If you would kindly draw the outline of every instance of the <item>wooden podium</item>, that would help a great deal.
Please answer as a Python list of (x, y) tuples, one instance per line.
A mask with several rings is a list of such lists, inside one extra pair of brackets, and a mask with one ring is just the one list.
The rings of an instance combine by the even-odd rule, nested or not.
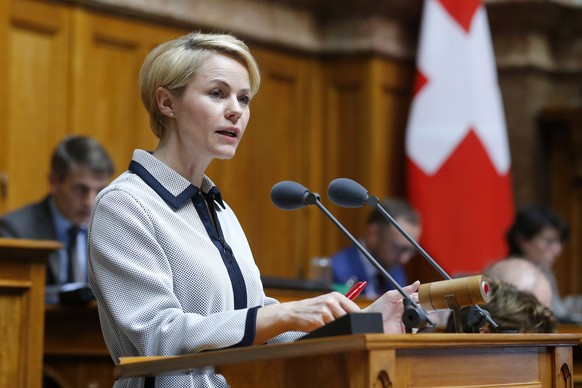
[(61, 247), (60, 243), (53, 241), (47, 241), (0, 238), (0, 387), (23, 387), (40, 388), (42, 380), (43, 336), (46, 261), (51, 252)]
[(183, 374), (194, 368), (214, 366), (215, 372), (224, 375), (233, 388), (246, 387), (348, 387), (352, 388), (395, 387), (572, 387), (572, 347), (578, 344), (581, 336), (576, 334), (404, 334), (400, 335), (368, 334), (350, 335), (300, 341), (292, 343), (257, 346), (208, 352), (172, 357), (144, 357), (124, 358), (115, 369), (116, 377), (152, 376), (166, 374)]

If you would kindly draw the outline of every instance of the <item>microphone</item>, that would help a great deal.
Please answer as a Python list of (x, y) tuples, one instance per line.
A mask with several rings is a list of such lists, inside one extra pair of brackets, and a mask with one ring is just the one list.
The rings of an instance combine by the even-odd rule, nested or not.
[(282, 181), (273, 186), (270, 194), (272, 202), (279, 208), (285, 210), (294, 210), (308, 205), (315, 204), (319, 198), (318, 194), (311, 193), (307, 188), (293, 181)]
[(403, 324), (409, 329), (421, 327), (426, 327), (427, 324), (434, 327), (435, 323), (429, 318), (426, 312), (416, 303), (412, 299), (382, 266), (371, 255), (359, 242), (321, 203), (319, 194), (313, 193), (308, 189), (296, 182), (290, 181), (283, 181), (274, 185), (271, 191), (271, 199), (274, 205), (284, 210), (292, 210), (309, 205), (315, 205), (343, 232), (362, 253), (391, 284), (403, 297), (405, 310), (402, 317)]
[(477, 305), (489, 302), (491, 295), (489, 284), (485, 280), (482, 275), (476, 275), (467, 277), (421, 284), (418, 291), (419, 299), (419, 303), (423, 306), (428, 306), (434, 310), (446, 309), (452, 306), (459, 308), (473, 305)]
[[(465, 316), (465, 323), (475, 331), (485, 325), (487, 321), (492, 321), (490, 315), (487, 311), (481, 309), (478, 305), (489, 302), (491, 294), (489, 285), (481, 274), (475, 276), (446, 280), (430, 283), (423, 283), (418, 290), (419, 299), (419, 303), (427, 309), (438, 310), (449, 308), (452, 312), (453, 321), (456, 332), (461, 333), (464, 331), (463, 326), (463, 316), (461, 309), (468, 306), (468, 310)], [(498, 327), (492, 325), (492, 331)]]
[[(351, 208), (361, 207), (367, 205), (376, 209), (404, 236), (425, 259), (446, 281), (453, 282), (452, 278), (441, 267), (394, 219), (381, 205), (378, 197), (369, 195), (368, 191), (361, 185), (353, 180), (348, 178), (337, 178), (330, 183), (328, 187), (328, 195), (334, 204), (339, 206)], [(476, 303), (472, 303), (476, 311), (472, 319), (476, 322), (484, 322), (485, 319), (494, 329), (498, 326), (482, 308)], [(485, 281), (483, 287), (490, 288)], [(447, 306), (453, 310), (454, 308), (449, 305)], [(420, 300), (421, 305), (426, 305)], [(450, 287), (454, 290), (454, 285)], [(419, 298), (420, 296), (420, 288), (419, 290)]]

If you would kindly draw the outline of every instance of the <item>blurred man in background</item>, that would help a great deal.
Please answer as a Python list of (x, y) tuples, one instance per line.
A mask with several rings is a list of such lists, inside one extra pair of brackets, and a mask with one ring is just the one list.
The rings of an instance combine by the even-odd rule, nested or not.
[(47, 285), (47, 302), (52, 303), (56, 302), (59, 289), (65, 283), (86, 283), (87, 261), (87, 244), (86, 225), (89, 219), (97, 193), (108, 185), (114, 170), (114, 164), (104, 148), (96, 141), (90, 137), (73, 135), (64, 139), (53, 152), (50, 172), (48, 176), (50, 192), (44, 199), (37, 203), (31, 204), (6, 214), (0, 218), (0, 237), (51, 240), (56, 240), (62, 243), (64, 248), (51, 254), (47, 263), (46, 281)]
[[(377, 210), (373, 210), (370, 215), (360, 242), (366, 249), (392, 277), (401, 286), (407, 285), (408, 281), (404, 267), (416, 253), (414, 246)], [(362, 293), (369, 298), (374, 298), (394, 288), (355, 246), (351, 246), (337, 253), (331, 257), (332, 270), (334, 283), (350, 285), (357, 281), (367, 281), (368, 285)], [(410, 236), (413, 240), (418, 241), (422, 231), (420, 216), (405, 200), (388, 198), (382, 201), (381, 205)]]

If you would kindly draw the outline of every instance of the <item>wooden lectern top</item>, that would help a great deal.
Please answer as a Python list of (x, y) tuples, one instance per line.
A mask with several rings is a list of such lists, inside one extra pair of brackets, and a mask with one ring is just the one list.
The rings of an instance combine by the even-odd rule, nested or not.
[[(233, 387), (252, 386), (250, 382), (270, 382), (278, 386), (305, 386), (301, 385), (279, 385), (283, 376), (303, 379), (305, 375), (324, 381), (349, 378), (345, 374), (355, 373), (350, 387), (371, 387), (378, 375), (386, 375), (395, 386), (425, 379), (447, 386), (464, 386), (471, 381), (486, 382), (492, 386), (508, 386), (526, 381), (540, 381), (542, 386), (559, 380), (563, 374), (566, 382), (573, 370), (571, 348), (579, 344), (582, 334), (452, 334), (429, 333), (392, 335), (380, 334), (360, 334), (307, 340), (290, 343), (255, 346), (168, 357), (134, 357), (122, 358), (115, 370), (115, 378), (187, 373), (196, 368), (214, 366), (217, 373), (224, 374)], [(419, 370), (432, 371), (439, 376), (435, 378), (417, 370), (416, 362), (423, 366)], [(361, 374), (361, 369), (370, 370), (365, 376)], [(248, 378), (249, 373), (257, 375)], [(246, 374), (243, 382), (240, 377)]]
[(26, 239), (4, 238), (0, 237), (0, 259), (7, 258), (16, 258), (14, 257), (25, 258), (47, 260), (49, 252), (63, 248), (60, 242), (52, 240), (38, 240)]

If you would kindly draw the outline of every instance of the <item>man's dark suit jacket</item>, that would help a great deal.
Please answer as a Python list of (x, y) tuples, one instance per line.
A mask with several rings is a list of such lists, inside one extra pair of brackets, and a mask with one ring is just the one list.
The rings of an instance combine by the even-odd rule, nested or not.
[[(52, 215), (49, 206), (50, 195), (40, 202), (29, 205), (6, 214), (0, 218), (0, 237), (19, 238), (38, 240), (57, 240), (56, 232)], [(58, 279), (60, 258), (59, 251), (51, 252), (47, 265), (46, 281), (48, 285), (56, 284)]]

